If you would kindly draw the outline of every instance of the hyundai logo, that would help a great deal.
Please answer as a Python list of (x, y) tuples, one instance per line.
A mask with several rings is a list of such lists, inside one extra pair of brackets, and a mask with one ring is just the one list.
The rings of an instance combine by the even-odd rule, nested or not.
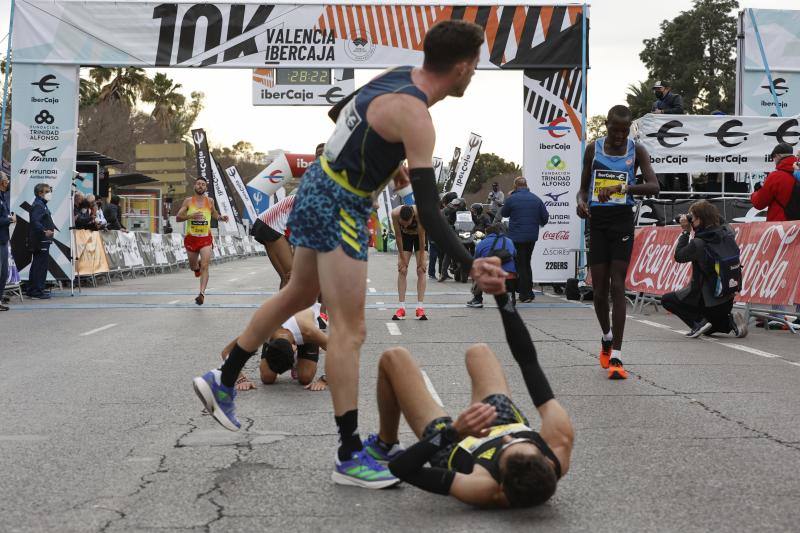
[[(733, 119), (723, 123), (716, 132), (703, 134), (706, 136), (716, 138), (720, 145), (727, 148), (735, 147), (747, 140), (748, 133), (744, 132), (729, 131), (733, 128), (741, 127), (744, 124), (739, 120)], [(729, 142), (728, 139), (742, 139), (737, 142)]]
[(567, 120), (565, 117), (561, 116), (550, 122), (548, 126), (544, 126), (539, 128), (540, 130), (545, 131), (549, 133), (551, 137), (558, 138), (564, 137), (572, 129), (568, 126), (561, 125), (567, 122)]
[[(647, 137), (656, 138), (660, 145), (666, 148), (675, 148), (688, 140), (688, 133), (684, 132), (678, 132), (670, 131), (676, 128), (682, 128), (683, 124), (677, 120), (671, 120), (662, 125), (658, 132), (646, 134)], [(681, 138), (684, 140), (677, 142), (668, 142), (669, 139), (678, 139)]]
[(766, 136), (775, 137), (778, 143), (786, 143), (793, 146), (797, 144), (798, 140), (790, 143), (789, 138), (796, 138), (800, 137), (800, 132), (790, 129), (798, 126), (798, 119), (789, 119), (782, 124), (773, 132), (765, 133)]

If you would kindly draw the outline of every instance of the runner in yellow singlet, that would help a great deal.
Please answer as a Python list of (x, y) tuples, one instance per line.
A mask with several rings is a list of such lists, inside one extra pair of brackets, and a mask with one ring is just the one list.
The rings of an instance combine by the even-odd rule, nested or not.
[(204, 293), (208, 283), (210, 262), (212, 254), (213, 238), (211, 232), (211, 219), (227, 221), (228, 217), (219, 213), (216, 208), (213, 200), (206, 195), (207, 187), (206, 181), (202, 179), (196, 179), (194, 186), (194, 195), (185, 199), (176, 217), (177, 222), (187, 221), (184, 242), (189, 260), (190, 268), (200, 280), (200, 291), (195, 300), (196, 305), (204, 305)]

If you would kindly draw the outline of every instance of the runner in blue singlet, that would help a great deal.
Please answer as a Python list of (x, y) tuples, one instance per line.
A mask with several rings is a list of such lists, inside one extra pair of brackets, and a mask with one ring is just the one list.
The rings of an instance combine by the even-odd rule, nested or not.
[[(367, 266), (367, 220), (372, 208), (372, 196), (393, 180), (397, 189), (412, 186), (421, 223), (441, 248), (466, 267), (477, 284), (488, 293), (503, 292), (505, 275), (497, 258), (473, 260), (437, 210), (438, 196), (432, 164), (435, 133), (428, 107), (448, 96), (462, 96), (470, 82), (478, 62), (485, 33), (481, 27), (464, 21), (444, 21), (429, 29), (423, 44), (425, 58), (422, 68), (401, 67), (389, 70), (334, 106), (329, 114), (337, 123), (333, 134), (326, 144), (323, 156), (309, 167), (302, 180), (288, 225), (292, 228), (291, 241), (296, 247), (289, 285), (259, 308), (221, 368), (193, 379), (196, 393), (213, 417), (227, 429), (237, 430), (240, 426), (235, 414), (233, 383), (248, 359), (287, 318), (315, 303), (318, 294), (323, 293), (331, 321), (325, 367), (340, 439), (332, 477), (335, 483), (382, 489), (399, 481), (365, 451), (358, 433), (358, 395), (359, 353), (365, 334), (364, 314)], [(397, 169), (407, 160), (408, 174)]]
[[(578, 196), (577, 214), (582, 218), (588, 218), (589, 232), (589, 263), (594, 294), (593, 303), (603, 334), (599, 359), (601, 367), (608, 370), (608, 379), (624, 379), (628, 377), (622, 363), (621, 350), (626, 315), (625, 278), (634, 243), (634, 195), (653, 195), (659, 193), (659, 186), (646, 149), (630, 139), (631, 113), (626, 106), (613, 106), (608, 114), (606, 123), (608, 135), (588, 145), (585, 153), (581, 186)], [(610, 288), (613, 306), (611, 322), (609, 318), (608, 293)], [(636, 184), (636, 168), (641, 170), (644, 183)]]

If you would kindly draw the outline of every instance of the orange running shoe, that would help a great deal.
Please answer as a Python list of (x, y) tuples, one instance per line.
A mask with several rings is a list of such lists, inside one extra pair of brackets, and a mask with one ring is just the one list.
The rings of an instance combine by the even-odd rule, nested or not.
[(606, 341), (601, 338), (601, 349), (599, 357), (601, 368), (605, 369), (609, 369), (609, 363), (611, 358), (613, 341)]
[(423, 308), (419, 306), (416, 310), (416, 319), (419, 320), (423, 321), (427, 321), (428, 319)]
[(610, 360), (608, 378), (611, 379), (627, 379), (628, 375), (627, 371), (623, 367), (622, 362), (618, 359), (615, 358)]
[(393, 316), (392, 320), (398, 321), (396, 320), (405, 320), (406, 316), (406, 313), (404, 308), (399, 308)]

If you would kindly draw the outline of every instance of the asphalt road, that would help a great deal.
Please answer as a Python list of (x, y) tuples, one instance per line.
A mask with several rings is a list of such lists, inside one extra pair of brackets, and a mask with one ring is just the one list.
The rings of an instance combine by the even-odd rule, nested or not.
[[(197, 281), (188, 271), (123, 281), (44, 302), (15, 303), (0, 323), (0, 531), (474, 531), (796, 531), (800, 520), (800, 353), (797, 335), (755, 330), (745, 339), (688, 340), (680, 334), (684, 326), (663, 312), (631, 317), (623, 353), (632, 378), (624, 382), (608, 382), (596, 359), (599, 333), (592, 309), (548, 294), (521, 308), (555, 393), (569, 411), (577, 431), (572, 466), (551, 502), (539, 508), (519, 511), (482, 511), (406, 486), (382, 492), (336, 486), (329, 480), (336, 438), (328, 393), (310, 393), (288, 380), (239, 395), (238, 411), (246, 429), (230, 434), (201, 412), (190, 379), (217, 364), (220, 349), (235, 335), (278, 280), (263, 257), (215, 265), (205, 307), (193, 305)], [(504, 362), (516, 400), (533, 422), (537, 417), (505, 342), (499, 317), (494, 309), (466, 309), (466, 285), (431, 283), (428, 305), (429, 322), (404, 321), (394, 336), (387, 327), (396, 299), (393, 256), (371, 257), (367, 317), (369, 336), (362, 352), (360, 422), (362, 437), (378, 427), (374, 393), (377, 360), (382, 350), (398, 344), (408, 347), (418, 358), (447, 409), (454, 414), (468, 402), (469, 389), (462, 355), (471, 342), (489, 342)], [(401, 437), (408, 444), (414, 438), (404, 425)]]

